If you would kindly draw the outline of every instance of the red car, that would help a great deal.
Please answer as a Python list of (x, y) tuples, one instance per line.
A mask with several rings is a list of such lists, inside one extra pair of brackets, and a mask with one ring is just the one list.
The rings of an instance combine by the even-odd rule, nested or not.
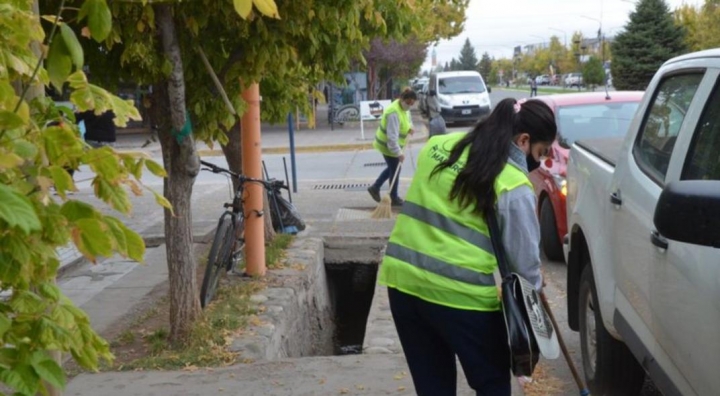
[(624, 138), (638, 106), (643, 96), (643, 92), (629, 91), (618, 91), (616, 92), (595, 92), (541, 96), (534, 98), (544, 101), (554, 110), (558, 127), (558, 137), (547, 156), (541, 163), (539, 168), (531, 172), (529, 176), (538, 198), (538, 214), (541, 228), (542, 248), (548, 259), (556, 261), (563, 261), (562, 241), (567, 232), (566, 196), (567, 192), (566, 179), (566, 168), (570, 148), (575, 141), (616, 137)]

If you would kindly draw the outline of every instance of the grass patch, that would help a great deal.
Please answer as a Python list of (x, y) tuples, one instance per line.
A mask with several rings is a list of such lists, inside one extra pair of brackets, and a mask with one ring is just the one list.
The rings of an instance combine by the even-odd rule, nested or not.
[[(250, 303), (250, 296), (265, 288), (265, 281), (261, 279), (251, 279), (232, 276), (222, 276), (214, 300), (204, 311), (193, 327), (188, 338), (181, 343), (174, 344), (170, 342), (167, 319), (169, 310), (169, 302), (167, 298), (161, 299), (157, 305), (143, 313), (130, 323), (127, 329), (120, 333), (113, 342), (113, 351), (117, 358), (113, 365), (100, 367), (102, 371), (113, 370), (132, 370), (155, 369), (165, 370), (182, 369), (191, 370), (202, 367), (219, 367), (238, 363), (238, 354), (229, 350), (230, 343), (251, 323), (257, 320), (254, 304)], [(279, 234), (266, 248), (266, 264), (271, 269), (282, 268), (282, 260), (285, 256), (285, 251), (293, 239), (293, 235)], [(201, 278), (207, 261), (206, 254), (198, 258), (198, 274)]]
[(244, 281), (235, 280), (220, 285), (214, 300), (195, 324), (187, 340), (178, 344), (171, 344), (168, 339), (169, 334), (166, 328), (160, 328), (146, 335), (143, 340), (147, 352), (144, 356), (116, 368), (122, 370), (155, 369), (163, 369), (167, 370), (198, 367), (213, 367), (230, 365), (236, 362), (237, 354), (228, 350), (234, 336), (247, 325), (255, 311), (249, 300), (250, 296), (262, 288), (261, 283), (256, 281)]
[(275, 238), (266, 249), (266, 264), (268, 269), (277, 269), (282, 268), (282, 260), (285, 256), (285, 252), (287, 248), (293, 241), (293, 235), (287, 234), (277, 234)]

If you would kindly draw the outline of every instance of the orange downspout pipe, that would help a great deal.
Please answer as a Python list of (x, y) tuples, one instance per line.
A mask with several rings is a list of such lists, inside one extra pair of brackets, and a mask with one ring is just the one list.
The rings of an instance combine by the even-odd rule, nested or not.
[[(263, 212), (263, 201), (264, 187), (257, 183), (246, 183), (245, 188), (244, 212), (246, 217), (245, 230), (245, 250), (246, 274), (252, 276), (264, 276), (266, 271), (265, 260), (264, 227), (264, 219), (257, 214)], [(259, 83), (253, 83), (242, 93), (242, 97), (248, 106), (241, 120), (242, 132), (242, 161), (243, 173), (250, 178), (262, 179), (261, 154), (260, 99)]]

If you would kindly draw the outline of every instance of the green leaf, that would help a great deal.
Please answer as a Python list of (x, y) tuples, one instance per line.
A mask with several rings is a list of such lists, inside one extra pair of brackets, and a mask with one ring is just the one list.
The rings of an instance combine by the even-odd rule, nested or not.
[(63, 23), (60, 26), (61, 37), (64, 42), (65, 46), (68, 51), (75, 66), (79, 69), (83, 68), (84, 62), (84, 55), (82, 47), (77, 38), (74, 31), (67, 24)]
[(21, 165), (24, 163), (24, 159), (14, 153), (7, 153), (5, 154), (0, 154), (0, 170), (8, 169), (12, 169)]
[(132, 259), (138, 262), (144, 262), (145, 244), (141, 236), (132, 230), (128, 228), (123, 225), (123, 230), (125, 234), (126, 241), (127, 247), (127, 256)]
[(93, 181), (94, 190), (97, 197), (108, 203), (115, 209), (122, 213), (129, 213), (131, 209), (131, 203), (128, 197), (126, 190), (120, 186), (110, 184), (107, 180), (100, 176), (98, 176)]
[(115, 181), (120, 175), (120, 163), (117, 156), (111, 147), (105, 146), (98, 148), (88, 150), (84, 157), (84, 162), (90, 165), (90, 168), (97, 174), (110, 181)]
[(40, 352), (45, 357), (44, 359), (32, 362), (32, 366), (34, 370), (40, 378), (48, 383), (52, 386), (59, 389), (64, 389), (66, 381), (65, 375), (61, 367), (53, 360), (47, 357), (44, 353)]
[(82, 219), (94, 218), (98, 218), (99, 215), (92, 205), (79, 201), (72, 200), (64, 203), (60, 211), (60, 213), (64, 216), (71, 222), (75, 222)]
[(17, 128), (22, 127), (25, 123), (21, 117), (17, 114), (11, 111), (5, 110), (0, 110), (0, 129), (4, 130), (9, 129), (13, 129)]
[(50, 166), (49, 169), (52, 179), (55, 185), (56, 190), (61, 197), (65, 198), (65, 191), (78, 191), (74, 183), (72, 176), (64, 169), (58, 166)]
[(146, 160), (145, 164), (148, 170), (156, 176), (161, 177), (167, 177), (167, 174), (165, 170), (161, 165), (156, 162), (151, 160)]
[(16, 290), (13, 294), (9, 302), (10, 307), (14, 310), (16, 314), (35, 314), (44, 311), (46, 305), (43, 300), (36, 294), (26, 290), (18, 291)]
[(62, 39), (55, 39), (51, 44), (46, 61), (46, 68), (50, 78), (51, 82), (58, 90), (62, 90), (62, 86), (72, 71), (72, 59)]
[(114, 110), (115, 118), (114, 122), (117, 126), (122, 127), (127, 126), (127, 122), (130, 120), (140, 121), (142, 118), (137, 108), (136, 108), (131, 100), (125, 100), (114, 95), (111, 95), (109, 98), (110, 104)]
[(252, 9), (253, 4), (252, 0), (233, 0), (234, 7), (236, 11), (243, 19), (247, 19)]
[(112, 29), (112, 16), (106, 0), (86, 0), (81, 8), (78, 16), (80, 20), (84, 19), (87, 15), (89, 29), (92, 36), (97, 42), (101, 42), (107, 38)]
[(6, 222), (12, 227), (17, 227), (28, 234), (32, 231), (37, 231), (41, 229), (41, 225), (38, 217), (29, 199), (13, 190), (4, 184), (0, 184), (0, 218)]
[(11, 369), (4, 369), (0, 368), (0, 380), (21, 394), (31, 396), (35, 394), (40, 386), (39, 377), (31, 367), (32, 366), (24, 364), (26, 365), (19, 365)]
[(97, 219), (82, 219), (75, 222), (79, 235), (73, 232), (74, 240), (79, 250), (92, 260), (98, 255), (108, 257), (112, 256), (112, 242), (106, 228), (104, 223)]
[(106, 225), (108, 226), (115, 241), (114, 248), (117, 252), (126, 257), (128, 256), (127, 249), (127, 239), (125, 233), (125, 228), (123, 224), (117, 219), (113, 217), (109, 216), (105, 216), (104, 219)]
[(45, 282), (39, 285), (38, 289), (38, 293), (45, 297), (50, 299), (54, 301), (58, 301), (60, 297), (60, 290), (58, 286), (54, 284)]
[(4, 313), (0, 313), (0, 340), (4, 335), (10, 328), (12, 323), (11, 321)]
[(13, 142), (14, 147), (13, 149), (16, 154), (23, 158), (28, 159), (32, 159), (38, 154), (38, 149), (36, 145), (26, 140), (22, 139), (18, 139)]

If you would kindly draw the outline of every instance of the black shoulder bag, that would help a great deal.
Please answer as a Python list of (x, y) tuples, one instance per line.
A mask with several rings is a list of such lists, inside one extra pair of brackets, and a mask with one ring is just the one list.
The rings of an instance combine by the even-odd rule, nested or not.
[(497, 218), (494, 209), (487, 214), (486, 219), (490, 231), (492, 243), (502, 279), (501, 290), (502, 304), (511, 356), (511, 368), (514, 376), (531, 376), (539, 360), (540, 352), (531, 324), (527, 308), (529, 301), (525, 301), (527, 297), (522, 291), (523, 281), (527, 289), (529, 282), (517, 274), (511, 272), (507, 259)]

